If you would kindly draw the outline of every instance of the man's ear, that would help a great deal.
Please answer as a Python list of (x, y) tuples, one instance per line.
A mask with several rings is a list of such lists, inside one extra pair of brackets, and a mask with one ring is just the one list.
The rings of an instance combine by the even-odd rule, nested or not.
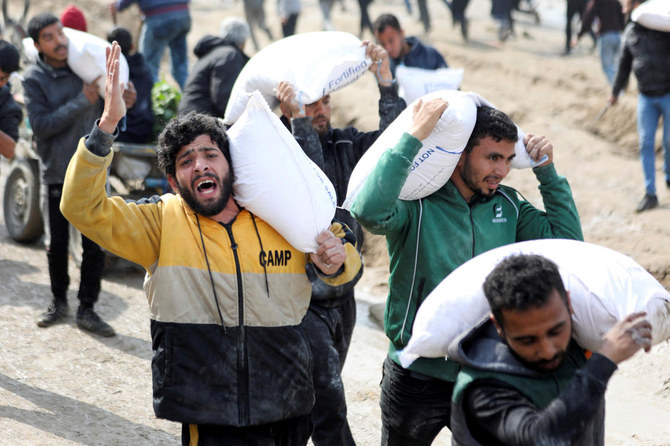
[(178, 193), (180, 192), (179, 188), (178, 183), (173, 175), (167, 175), (167, 179), (174, 192)]
[(494, 325), (499, 335), (503, 338), (504, 338), (504, 332), (502, 327), (498, 322), (493, 314), (490, 314), (489, 317), (491, 321)]

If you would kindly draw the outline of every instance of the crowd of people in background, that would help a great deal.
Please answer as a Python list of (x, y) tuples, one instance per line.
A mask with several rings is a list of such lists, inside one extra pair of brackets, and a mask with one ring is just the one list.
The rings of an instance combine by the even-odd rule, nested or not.
[[(230, 16), (221, 23), (218, 35), (203, 34), (193, 49), (195, 63), (189, 68), (187, 36), (193, 29), (189, 0), (117, 0), (109, 5), (113, 15), (136, 3), (144, 19), (137, 41), (129, 29), (117, 25), (105, 38), (114, 45), (108, 56), (108, 83), (102, 99), (95, 83), (86, 83), (69, 68), (65, 26), (87, 32), (87, 22), (81, 10), (69, 5), (59, 17), (48, 11), (33, 15), (26, 29), (40, 55), (23, 73), (25, 108), (41, 163), (41, 180), (45, 188), (46, 253), (52, 298), (36, 324), (43, 329), (63, 322), (68, 314), (68, 219), (82, 228), (83, 255), (76, 321), (78, 328), (108, 338), (116, 331), (93, 310), (100, 294), (105, 245), (144, 266), (154, 284), (146, 293), (163, 304), (152, 308), (152, 334), (158, 357), (169, 342), (179, 344), (179, 360), (196, 362), (192, 369), (163, 359), (164, 368), (153, 368), (156, 416), (183, 423), (182, 442), (254, 439), (280, 444), (305, 444), (311, 436), (314, 445), (355, 445), (348, 422), (342, 373), (357, 316), (353, 285), (360, 275), (360, 251), (363, 244), (363, 229), (386, 236), (393, 263), (384, 329), (391, 342), (381, 381), (382, 445), (430, 444), (442, 428), (455, 428), (455, 444), (489, 444), (522, 436), (504, 420), (490, 416), (500, 427), (494, 430), (480, 420), (492, 393), (523, 399), (523, 384), (506, 387), (507, 377), (459, 387), (460, 367), (452, 361), (421, 359), (408, 368), (401, 367), (397, 353), (407, 344), (413, 320), (424, 299), (446, 275), (477, 254), (502, 245), (535, 238), (583, 238), (579, 217), (567, 180), (555, 171), (552, 144), (544, 137), (527, 134), (524, 141), (531, 156), (541, 163), (532, 169), (541, 189), (545, 211), (535, 208), (515, 190), (500, 184), (509, 171), (518, 134), (513, 121), (502, 111), (480, 105), (475, 128), (449, 182), (438, 192), (418, 201), (399, 200), (399, 178), (407, 178), (411, 161), (448, 103), (438, 100), (417, 104), (412, 125), (377, 167), (350, 212), (338, 207), (335, 225), (318, 241), (324, 250), (305, 259), (287, 281), (267, 272), (261, 288), (283, 296), (282, 286), (295, 292), (305, 308), (295, 308), (280, 299), (272, 304), (292, 311), (282, 323), (260, 312), (248, 338), (242, 321), (229, 320), (227, 311), (213, 326), (198, 327), (201, 295), (187, 300), (196, 310), (184, 320), (175, 309), (176, 302), (205, 279), (196, 273), (207, 235), (232, 238), (225, 255), (236, 253), (235, 232), (244, 247), (264, 238), (282, 249), (291, 249), (267, 224), (236, 204), (231, 194), (233, 170), (223, 119), (235, 80), (249, 60), (247, 41), (260, 50), (254, 27), (273, 40), (261, 0), (244, 0), (245, 19)], [(360, 0), (359, 35), (370, 34), (366, 47), (379, 92), (379, 128), (369, 132), (331, 127), (331, 99), (329, 94), (310, 104), (298, 105), (293, 84), (281, 82), (276, 89), (283, 123), (308, 156), (331, 180), (341, 207), (354, 166), (407, 104), (399, 95), (394, 71), (401, 65), (432, 70), (449, 67), (439, 50), (406, 33), (396, 16), (384, 12), (373, 21), (368, 14), (369, 0)], [(567, 0), (565, 55), (570, 54), (585, 33), (600, 45), (601, 66), (611, 89), (610, 105), (615, 105), (633, 70), (638, 80), (638, 130), (646, 193), (636, 210), (640, 212), (656, 207), (654, 134), (662, 116), (665, 183), (670, 186), (670, 35), (624, 20), (641, 0)], [(94, 178), (105, 173), (112, 142), (155, 143), (151, 89), (160, 78), (160, 62), (167, 47), (170, 54), (170, 72), (182, 95), (177, 117), (158, 135), (159, 163), (177, 197), (132, 204), (113, 201)], [(265, 386), (266, 394), (252, 396), (243, 384), (221, 388), (198, 376), (197, 364), (216, 374), (207, 364), (208, 355), (218, 357), (221, 344), (237, 352), (248, 341), (253, 355), (273, 355), (282, 350), (282, 335), (304, 345), (312, 354), (276, 359), (269, 371), (248, 371), (247, 385)], [(10, 75), (20, 69), (18, 50), (0, 39), (0, 154), (12, 159), (23, 114), (8, 88)], [(510, 312), (530, 310), (506, 306), (501, 290), (523, 285), (506, 283), (514, 273), (492, 275), (486, 289), (494, 316), (485, 334), (510, 349), (501, 360), (512, 369), (526, 367), (522, 350), (509, 340)], [(570, 327), (569, 303), (555, 267), (539, 259), (517, 259), (534, 270), (538, 282), (549, 284), (540, 296), (527, 297), (540, 312), (553, 305), (562, 327)], [(577, 382), (581, 368), (606, 367), (608, 376), (599, 377), (602, 391), (615, 366), (640, 348), (618, 338), (588, 361), (571, 344), (571, 330), (562, 332), (560, 350), (582, 358), (566, 374)], [(493, 0), (491, 14), (499, 22), (498, 39), (503, 43), (514, 32), (513, 9), (537, 15), (536, 3)], [(599, 445), (604, 441), (602, 403), (578, 408), (588, 416), (598, 415), (585, 427), (574, 426), (571, 435)], [(295, 34), (303, 5), (300, 0), (276, 1), (283, 38)], [(469, 39), (468, 0), (443, 0), (465, 40)], [(543, 431), (539, 422), (523, 434), (559, 438), (571, 419), (560, 413), (543, 413), (557, 432)], [(212, 289), (220, 291), (224, 307), (230, 303), (230, 274), (212, 270), (205, 253)], [(193, 257), (178, 258), (174, 239), (176, 227), (200, 236), (188, 241)], [(221, 366), (242, 380), (247, 366), (226, 352), (220, 356)], [(334, 30), (331, 13), (335, 0), (319, 0), (323, 30)], [(172, 368), (197, 391), (187, 392), (165, 381)], [(432, 26), (426, 0), (418, 0), (419, 18), (427, 35)], [(128, 63), (129, 81), (124, 89), (118, 81), (117, 62), (122, 54)], [(102, 222), (125, 234), (121, 248), (98, 227)], [(295, 392), (283, 411), (267, 405), (286, 396), (284, 386)], [(518, 416), (531, 417), (558, 395), (527, 408)], [(634, 325), (648, 329), (641, 315), (633, 315), (615, 330)], [(452, 233), (447, 249), (433, 249), (445, 240), (426, 226)], [(210, 253), (214, 267), (233, 268), (220, 253)], [(581, 16), (581, 29), (573, 36), (573, 15)], [(488, 218), (491, 207), (505, 218), (503, 223)], [(262, 275), (237, 271), (246, 280), (259, 281)], [(210, 188), (217, 201), (203, 197), (200, 187)], [(559, 359), (546, 358), (556, 369), (565, 365)], [(242, 404), (226, 401), (227, 392), (232, 392)], [(171, 277), (176, 268), (187, 287)], [(285, 370), (299, 373), (302, 379), (287, 378)], [(168, 339), (171, 331), (179, 332), (181, 340)], [(482, 371), (469, 369), (478, 380)], [(161, 219), (174, 219), (175, 228)], [(76, 189), (86, 185), (86, 195)]]

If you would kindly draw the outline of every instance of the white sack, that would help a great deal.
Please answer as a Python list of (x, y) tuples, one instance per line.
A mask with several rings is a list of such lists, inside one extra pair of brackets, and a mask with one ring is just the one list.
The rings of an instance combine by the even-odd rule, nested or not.
[[(525, 132), (517, 125), (518, 138), (515, 147), (515, 156), (511, 163), (512, 168), (522, 169), (537, 166), (545, 162), (549, 158), (545, 155), (539, 162), (534, 161), (527, 152), (524, 142)], [(478, 94), (476, 93), (471, 93), (474, 95), (476, 106), (486, 106), (498, 109), (496, 106)]]
[[(90, 83), (100, 76), (98, 83), (98, 91), (100, 96), (104, 98), (105, 85), (106, 79), (106, 48), (112, 45), (105, 40), (92, 34), (69, 28), (64, 26), (63, 30), (68, 39), (68, 58), (67, 62), (72, 71), (86, 83)], [(32, 63), (36, 63), (38, 56), (38, 52), (34, 45), (33, 40), (29, 37), (25, 37), (22, 42), (25, 56), (28, 61)], [(127, 85), (129, 78), (129, 68), (125, 58), (121, 53), (120, 58), (120, 79), (123, 85)]]
[[(400, 193), (400, 200), (415, 200), (429, 195), (446, 183), (450, 177), (470, 136), (476, 120), (476, 108), (473, 94), (452, 90), (445, 90), (425, 95), (421, 98), (425, 101), (439, 97), (449, 102), (449, 105), (440, 118), (430, 135), (423, 141), (423, 145), (414, 159), (411, 171)], [(410, 104), (388, 127), (378, 138), (359, 161), (353, 171), (348, 184), (347, 196), (343, 204), (344, 209), (350, 210), (363, 185), (384, 152), (394, 147), (402, 135), (411, 127), (414, 104)]]
[(558, 265), (565, 287), (569, 291), (573, 310), (573, 326), (575, 339), (582, 347), (597, 352), (602, 337), (616, 322), (637, 311), (647, 311), (647, 316), (652, 325), (653, 344), (670, 339), (670, 295), (656, 279), (630, 257), (605, 247), (584, 242), (560, 239), (546, 239), (523, 242), (504, 246), (479, 255), (457, 268), (434, 289), (419, 308), (413, 325), (412, 336), (406, 347), (399, 355), (402, 365), (406, 367), (419, 357), (442, 357), (451, 355), (457, 360), (456, 349), (459, 338), (466, 334), (491, 312), (482, 289), (486, 276), (501, 260), (513, 254), (538, 254), (550, 259)]
[[(424, 95), (420, 98), (424, 101), (439, 97), (448, 101), (449, 105), (428, 138), (423, 141), (423, 145), (414, 159), (412, 168), (399, 196), (403, 200), (416, 200), (427, 196), (438, 190), (449, 180), (472, 133), (476, 120), (476, 107), (484, 105), (495, 108), (495, 106), (475, 92), (464, 92), (452, 90), (443, 90)], [(343, 208), (350, 210), (363, 185), (384, 152), (394, 147), (404, 132), (411, 127), (415, 101), (402, 112), (379, 137), (357, 164), (351, 175)], [(539, 162), (533, 161), (527, 152), (523, 140), (525, 135), (522, 129), (517, 126), (519, 136), (515, 146), (516, 155), (511, 164), (515, 168), (533, 167), (546, 161), (546, 156)]]
[(431, 70), (414, 67), (408, 67), (404, 65), (400, 65), (396, 67), (396, 78), (399, 88), (399, 95), (408, 103), (413, 102), (426, 94), (442, 90), (458, 90), (463, 80), (464, 72), (464, 68), (442, 68)]
[(246, 110), (228, 131), (231, 155), (235, 178), (233, 188), (234, 197), (240, 205), (263, 219), (285, 238), (295, 248), (306, 253), (316, 251), (318, 246), (316, 240), (319, 233), (329, 227), (334, 216), (337, 202), (334, 187), (325, 174), (307, 156), (277, 116), (273, 114), (259, 92), (254, 92), (249, 99)]
[(635, 9), (631, 14), (631, 20), (649, 29), (665, 32), (670, 32), (670, 1), (666, 0), (647, 0)]
[(296, 93), (296, 100), (303, 104), (310, 104), (331, 93), (352, 83), (363, 75), (369, 69), (371, 62), (365, 55), (365, 49), (357, 37), (349, 33), (333, 31), (325, 31), (296, 34), (274, 42), (261, 50), (249, 60), (240, 73), (233, 87), (225, 113), (224, 122), (229, 125), (235, 123), (244, 110), (250, 94), (256, 90), (260, 91), (267, 103), (273, 108), (278, 105), (274, 90), (282, 80), (289, 82), (294, 86)]

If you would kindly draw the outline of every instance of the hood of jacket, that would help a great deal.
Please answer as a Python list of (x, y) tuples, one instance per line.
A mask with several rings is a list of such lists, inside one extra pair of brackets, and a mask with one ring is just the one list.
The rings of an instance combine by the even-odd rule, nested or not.
[(216, 48), (222, 46), (230, 46), (235, 48), (239, 50), (239, 48), (230, 41), (226, 39), (217, 36), (211, 35), (206, 35), (198, 41), (193, 51), (195, 55), (199, 58), (203, 57)]
[(448, 353), (449, 357), (461, 363), (478, 369), (523, 376), (540, 377), (544, 375), (527, 367), (509, 347), (504, 340), (498, 333), (493, 323), (487, 316), (471, 331), (457, 339), (449, 346)]

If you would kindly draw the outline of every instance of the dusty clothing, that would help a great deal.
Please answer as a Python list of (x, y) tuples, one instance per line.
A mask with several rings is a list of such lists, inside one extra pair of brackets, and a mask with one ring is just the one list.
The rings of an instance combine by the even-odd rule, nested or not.
[(190, 73), (185, 86), (179, 106), (179, 114), (195, 111), (217, 117), (223, 118), (233, 86), (239, 74), (249, 58), (246, 54), (231, 42), (219, 37), (209, 35), (202, 38), (195, 46), (194, 53), (198, 58)]
[(632, 68), (636, 77), (640, 93), (649, 96), (660, 96), (670, 93), (670, 32), (664, 32), (648, 29), (634, 22), (629, 22), (624, 31), (621, 46), (619, 65), (612, 91), (613, 95), (617, 96), (627, 83)]
[(551, 373), (537, 373), (520, 362), (497, 332), (491, 321), (486, 321), (462, 340), (459, 346), (459, 361), (463, 361), (465, 365), (459, 373), (454, 390), (451, 427), (453, 444), (460, 446), (536, 445), (541, 444), (572, 446), (604, 446), (605, 401), (604, 396), (608, 380), (616, 369), (616, 365), (605, 357), (596, 353), (587, 361), (583, 350), (572, 340), (561, 366)]
[(102, 114), (103, 103), (100, 98), (93, 106), (82, 92), (83, 82), (69, 67), (55, 68), (47, 64), (41, 58), (24, 73), (23, 87), (29, 121), (32, 129), (38, 154), (41, 159), (42, 179), (45, 184), (62, 184), (68, 164), (76, 149), (79, 139), (88, 132), (94, 123)]
[[(323, 170), (334, 186), (337, 198), (337, 205), (341, 207), (346, 197), (349, 180), (354, 168), (365, 152), (369, 149), (379, 136), (396, 118), (406, 107), (405, 101), (399, 97), (397, 85), (391, 86), (379, 86), (380, 96), (378, 104), (378, 110), (380, 119), (378, 131), (362, 132), (353, 127), (348, 127), (343, 129), (329, 128), (327, 135), (320, 137), (312, 127), (310, 117), (292, 119), (290, 125), (286, 117), (281, 118), (285, 125), (292, 131), (293, 135), (308, 156)], [(362, 247), (363, 233), (358, 222), (352, 218), (348, 211), (338, 207), (336, 211), (336, 219), (343, 222), (352, 229), (357, 238), (359, 247)], [(331, 300), (329, 296), (319, 297), (314, 298), (324, 305), (324, 300)], [(337, 302), (331, 302), (330, 306), (338, 306)]]
[[(453, 270), (476, 255), (494, 248), (520, 241), (542, 238), (556, 238), (583, 239), (579, 217), (567, 180), (556, 173), (553, 164), (533, 169), (538, 181), (546, 212), (540, 210), (519, 197), (515, 189), (501, 185), (490, 199), (476, 196), (468, 204), (451, 180), (434, 193), (420, 200), (406, 201), (398, 199), (402, 187), (409, 174), (412, 162), (423, 143), (405, 132), (395, 147), (385, 152), (368, 178), (352, 208), (352, 215), (371, 232), (386, 236), (390, 259), (389, 293), (385, 314), (385, 332), (390, 341), (389, 356), (399, 365), (397, 352), (405, 347), (411, 336), (411, 331), (418, 308), (434, 288)], [(442, 358), (419, 358), (408, 369), (428, 376), (449, 381), (455, 380), (458, 365)]]
[[(309, 413), (314, 402), (311, 367), (312, 359), (308, 341), (298, 326), (308, 307), (312, 287), (305, 273), (308, 256), (296, 250), (266, 222), (243, 209), (231, 223), (225, 225), (194, 213), (178, 195), (168, 194), (138, 203), (127, 203), (119, 197), (108, 198), (105, 192), (105, 173), (113, 155), (99, 156), (94, 153), (105, 153), (114, 138), (95, 127), (91, 135), (81, 141), (68, 171), (61, 206), (64, 215), (86, 235), (114, 253), (142, 266), (148, 271), (144, 286), (150, 307), (153, 356), (152, 367), (155, 412), (158, 417), (189, 424), (210, 424), (232, 426), (250, 426), (288, 419)], [(335, 286), (351, 280), (360, 270), (360, 258), (354, 246), (345, 242), (347, 257), (342, 274), (321, 278)], [(339, 237), (345, 237), (344, 227), (334, 223), (330, 229)]]
[[(313, 429), (312, 440), (316, 446), (332, 445), (345, 446), (355, 445), (347, 419), (347, 409), (344, 388), (341, 377), (341, 372), (346, 359), (356, 319), (356, 305), (353, 287), (341, 287), (326, 286), (312, 279), (312, 296), (309, 310), (302, 324), (309, 336), (315, 362), (314, 367), (316, 402), (312, 414)], [(294, 118), (290, 123), (282, 116), (283, 123), (290, 129), (303, 150), (326, 174), (335, 188), (338, 207), (344, 202), (350, 177), (357, 163), (378, 137), (405, 108), (405, 101), (398, 96), (397, 85), (380, 87), (380, 98), (378, 106), (380, 121), (378, 131), (361, 132), (352, 127), (341, 129), (329, 128), (327, 133), (320, 138), (312, 126), (312, 117)], [(337, 207), (336, 219), (343, 221), (355, 232), (360, 250), (363, 243), (363, 232), (359, 225), (344, 208)]]

